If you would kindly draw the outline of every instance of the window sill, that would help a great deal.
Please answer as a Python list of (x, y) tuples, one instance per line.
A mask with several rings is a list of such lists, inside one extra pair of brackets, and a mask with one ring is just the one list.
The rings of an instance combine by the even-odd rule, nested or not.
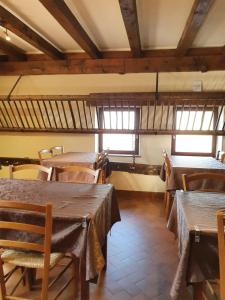
[(134, 154), (136, 155), (128, 154), (108, 154), (109, 157), (134, 157), (132, 156), (139, 157), (140, 159), (141, 155), (137, 154), (139, 155)]

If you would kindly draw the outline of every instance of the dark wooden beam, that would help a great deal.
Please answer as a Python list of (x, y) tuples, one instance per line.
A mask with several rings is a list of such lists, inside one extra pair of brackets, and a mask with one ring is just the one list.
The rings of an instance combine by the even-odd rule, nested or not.
[(1, 24), (9, 30), (24, 40), (49, 56), (54, 59), (63, 59), (63, 54), (51, 44), (34, 31), (19, 19), (16, 17), (2, 6), (0, 4), (0, 20)]
[[(204, 48), (192, 48), (188, 50), (187, 56), (193, 56), (220, 55), (225, 53), (224, 51), (224, 47), (206, 47)], [(142, 57), (146, 58), (155, 57), (173, 57), (177, 55), (176, 49), (158, 49), (156, 50), (146, 50), (142, 51)], [(101, 51), (102, 57), (103, 58), (107, 59), (122, 58), (132, 58), (132, 54), (131, 51), (103, 51), (102, 53)], [(65, 60), (85, 59), (89, 59), (90, 58), (87, 53), (83, 52), (76, 52), (74, 53), (64, 53), (64, 56)], [(32, 61), (37, 61), (50, 60), (52, 59), (48, 56), (44, 54), (26, 54), (26, 56), (27, 60)], [(3, 55), (0, 55), (0, 59), (7, 61)]]
[(4, 127), (0, 127), (0, 132), (39, 132), (46, 133), (44, 132), (59, 133), (63, 133), (86, 134), (99, 134), (103, 133), (110, 134), (130, 134), (153, 135), (202, 135), (225, 136), (225, 130), (218, 130), (214, 131), (210, 130), (176, 130), (170, 129), (166, 130), (152, 129), (136, 129), (132, 130), (124, 129), (74, 129), (63, 128), (65, 129), (59, 128), (45, 128), (47, 129), (41, 128), (18, 128), (12, 127), (8, 128)]
[(131, 58), (99, 59), (84, 59), (60, 60), (52, 61), (52, 60), (17, 62), (0, 62), (0, 75), (28, 75), (61, 74), (96, 74), (115, 73), (119, 74), (134, 73), (144, 73), (167, 72), (182, 72), (201, 71), (203, 72), (221, 70), (225, 70), (225, 54), (220, 55), (209, 55), (187, 56), (181, 56), (178, 60), (176, 56), (163, 57)]
[(10, 42), (5, 40), (5, 39), (0, 37), (0, 48), (3, 52), (11, 57), (16, 60), (26, 60), (26, 56), (24, 51), (18, 47), (14, 45)]
[(120, 7), (123, 19), (127, 34), (131, 50), (132, 53), (134, 57), (139, 57), (142, 55), (140, 37), (138, 19), (137, 15), (136, 0), (119, 0)]
[(39, 0), (45, 7), (49, 12), (68, 33), (81, 47), (91, 58), (100, 58), (101, 54), (97, 47), (80, 24), (76, 18), (67, 6), (63, 0)]
[(195, 0), (188, 18), (184, 29), (181, 37), (178, 44), (177, 49), (177, 54), (181, 55), (185, 55), (187, 52), (189, 48), (191, 48), (193, 42), (207, 15), (211, 6), (215, 0)]

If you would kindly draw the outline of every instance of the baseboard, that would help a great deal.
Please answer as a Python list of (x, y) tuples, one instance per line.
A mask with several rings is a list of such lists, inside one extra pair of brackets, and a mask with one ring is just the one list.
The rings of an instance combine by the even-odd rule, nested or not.
[(152, 192), (138, 191), (120, 190), (116, 190), (117, 195), (120, 197), (128, 198), (129, 197), (133, 197), (138, 198), (138, 197), (151, 200), (153, 199), (156, 200), (163, 200), (164, 198), (164, 193), (162, 192)]

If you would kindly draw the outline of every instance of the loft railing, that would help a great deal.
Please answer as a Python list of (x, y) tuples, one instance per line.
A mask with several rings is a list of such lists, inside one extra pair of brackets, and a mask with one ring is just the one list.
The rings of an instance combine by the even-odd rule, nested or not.
[[(0, 131), (31, 132), (93, 133), (125, 133), (148, 134), (198, 134), (225, 135), (224, 107), (225, 103), (225, 93), (162, 93), (156, 98), (154, 93), (96, 94), (92, 94), (85, 96), (20, 96), (0, 97)], [(135, 120), (134, 123), (130, 122), (134, 115)]]

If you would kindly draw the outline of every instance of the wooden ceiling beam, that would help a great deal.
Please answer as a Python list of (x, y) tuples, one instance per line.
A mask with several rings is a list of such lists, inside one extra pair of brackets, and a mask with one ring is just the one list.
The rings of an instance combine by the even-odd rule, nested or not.
[(0, 23), (6, 28), (24, 40), (49, 56), (54, 59), (62, 59), (64, 58), (63, 53), (62, 53), (51, 44), (34, 31), (19, 19), (16, 17), (2, 6), (0, 4)]
[(185, 55), (189, 49), (192, 45), (195, 38), (207, 15), (211, 7), (215, 0), (195, 0), (188, 18), (184, 29), (181, 37), (178, 44), (177, 49), (177, 54), (180, 55)]
[(115, 73), (119, 74), (134, 73), (144, 73), (167, 72), (182, 72), (201, 71), (203, 72), (221, 70), (225, 70), (225, 54), (219, 55), (209, 55), (187, 56), (182, 56), (177, 60), (177, 56), (136, 58), (93, 59), (81, 59), (59, 60), (55, 61), (49, 60), (19, 62), (0, 62), (0, 75), (15, 75), (22, 74), (26, 75), (45, 74), (96, 74)]
[(39, 0), (45, 7), (49, 12), (57, 21), (67, 32), (80, 46), (91, 58), (100, 58), (101, 54), (97, 47), (91, 39), (73, 14), (63, 0)]
[(141, 44), (140, 37), (138, 19), (137, 13), (136, 0), (119, 0), (120, 8), (122, 15), (127, 34), (131, 50), (133, 57), (138, 57), (142, 56)]
[(0, 37), (0, 49), (7, 55), (11, 57), (16, 60), (26, 60), (26, 56), (24, 51), (11, 43), (12, 42), (7, 41), (3, 38)]

